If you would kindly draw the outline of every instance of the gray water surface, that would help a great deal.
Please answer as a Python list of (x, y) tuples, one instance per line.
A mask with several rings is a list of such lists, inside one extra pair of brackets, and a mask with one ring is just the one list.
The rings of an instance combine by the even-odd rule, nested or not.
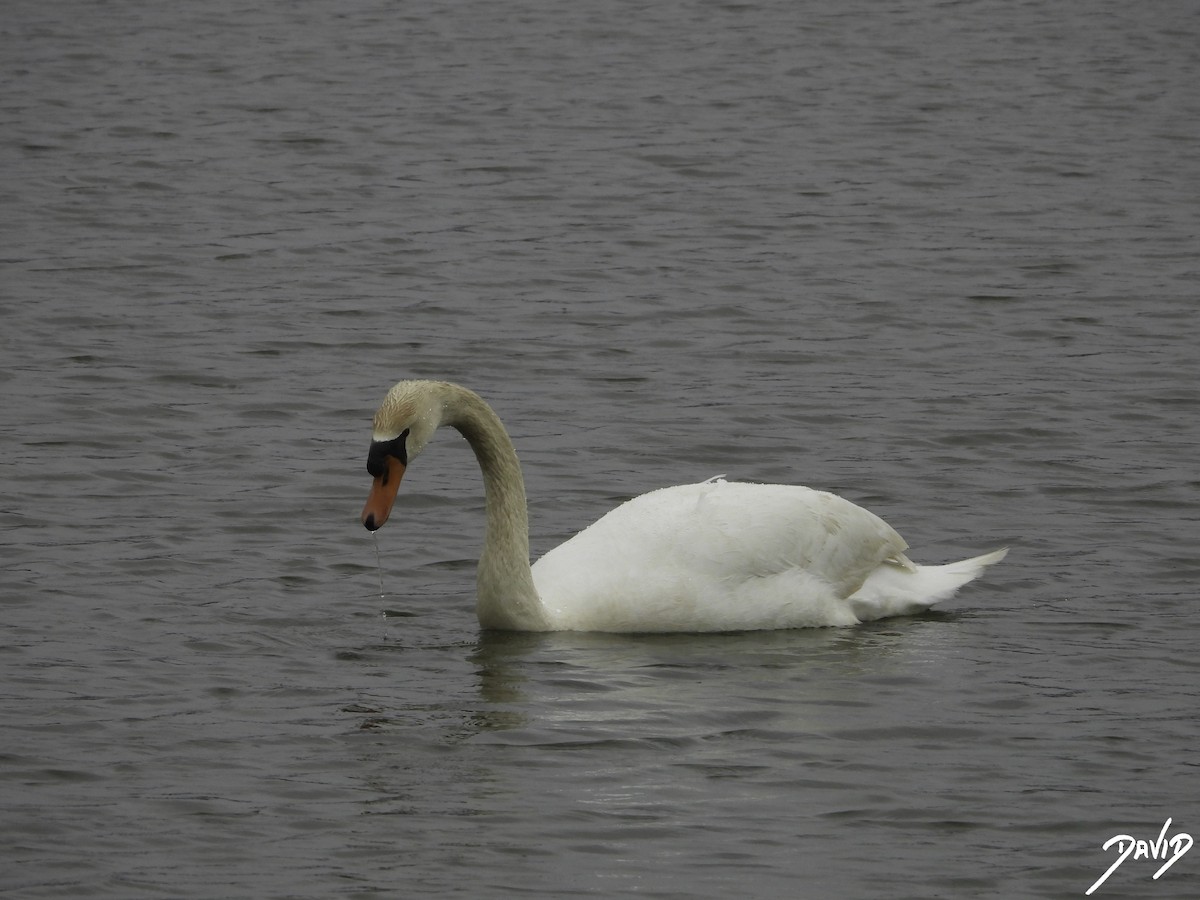
[[(1185, 2), (477, 2), (12, 2), (0, 23), (0, 331), (4, 491), (0, 515), (0, 894), (23, 898), (544, 897), (775, 898), (1080, 897), (1116, 858), (1112, 835), (1200, 834), (1197, 769), (1200, 379), (1200, 11)], [(483, 495), (473, 457), (458, 435), (443, 434), (411, 469), (378, 547), (359, 523), (370, 415), (391, 382), (408, 376), (454, 379), (483, 393), (508, 423), (527, 472), (535, 556), (644, 490), (719, 475), (832, 489), (882, 515), (907, 538), (917, 561), (940, 562), (1010, 545), (1010, 558), (935, 612), (851, 629), (674, 637), (480, 634), (472, 609)], [(1199, 849), (1153, 880), (1159, 861), (1129, 858), (1093, 897), (1198, 897)]]

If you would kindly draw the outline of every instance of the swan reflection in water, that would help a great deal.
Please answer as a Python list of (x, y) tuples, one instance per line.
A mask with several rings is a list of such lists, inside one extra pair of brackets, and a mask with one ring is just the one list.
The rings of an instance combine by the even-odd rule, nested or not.
[[(749, 730), (795, 734), (824, 734), (860, 719), (865, 709), (876, 726), (897, 715), (907, 723), (913, 683), (928, 680), (939, 685), (967, 677), (970, 658), (963, 650), (963, 629), (975, 616), (971, 613), (930, 611), (916, 617), (868, 623), (856, 629), (805, 629), (698, 634), (541, 633), (487, 630), (470, 639), (461, 631), (447, 642), (442, 613), (410, 613), (390, 625), (403, 633), (403, 639), (372, 644), (346, 655), (380, 670), (379, 690), (346, 712), (369, 715), (359, 720), (359, 729), (408, 732), (415, 727), (439, 743), (454, 744), (476, 740), (520, 745), (625, 740), (657, 740)], [(397, 654), (406, 662), (403, 677), (397, 676)]]

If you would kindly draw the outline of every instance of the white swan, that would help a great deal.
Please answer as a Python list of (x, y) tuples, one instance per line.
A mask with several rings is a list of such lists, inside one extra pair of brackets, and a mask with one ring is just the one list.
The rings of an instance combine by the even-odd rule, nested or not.
[(485, 486), (486, 532), (477, 575), (477, 614), (483, 628), (530, 631), (705, 632), (845, 625), (922, 610), (947, 597), (1006, 555), (1006, 549), (947, 565), (919, 566), (905, 557), (906, 542), (879, 517), (835, 495), (798, 486), (733, 483), (721, 479), (661, 489), (626, 502), (530, 566), (527, 509), (523, 478), (514, 446), (495, 412), (476, 393), (446, 382), (404, 381), (391, 388), (375, 415), (367, 468), (374, 481), (361, 521), (373, 532), (386, 522), (404, 471), (442, 423), (456, 427), (470, 443), (481, 467)]

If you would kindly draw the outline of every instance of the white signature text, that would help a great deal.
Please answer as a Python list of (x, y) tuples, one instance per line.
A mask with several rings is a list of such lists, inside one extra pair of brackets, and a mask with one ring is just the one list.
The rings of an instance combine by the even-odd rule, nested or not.
[[(1106, 851), (1113, 845), (1117, 845), (1118, 857), (1097, 881), (1085, 892), (1085, 896), (1095, 892), (1123, 862), (1132, 855), (1134, 859), (1161, 859), (1166, 860), (1151, 878), (1156, 880), (1193, 847), (1193, 839), (1188, 833), (1180, 832), (1167, 839), (1166, 834), (1172, 822), (1172, 818), (1167, 818), (1156, 841), (1136, 840), (1131, 835), (1121, 834), (1113, 836), (1104, 843), (1102, 849)], [(1172, 853), (1168, 859), (1168, 850)]]

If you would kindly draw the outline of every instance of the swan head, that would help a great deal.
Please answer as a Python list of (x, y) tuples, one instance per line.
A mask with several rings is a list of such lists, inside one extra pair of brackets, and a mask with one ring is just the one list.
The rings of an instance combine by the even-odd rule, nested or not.
[(420, 381), (404, 381), (393, 386), (374, 415), (372, 440), (368, 454), (367, 468), (374, 481), (362, 514), (363, 526), (374, 532), (386, 522), (407, 466), (422, 450), (441, 423), (443, 406), (437, 390), (437, 383)]

